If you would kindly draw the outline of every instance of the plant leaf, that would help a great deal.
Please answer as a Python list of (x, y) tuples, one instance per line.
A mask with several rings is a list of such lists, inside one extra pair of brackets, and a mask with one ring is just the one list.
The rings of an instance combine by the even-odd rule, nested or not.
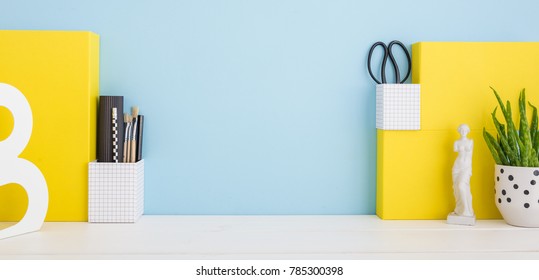
[(488, 133), (484, 127), (483, 131), (483, 135), (486, 143), (491, 153), (496, 164), (502, 164), (507, 165), (507, 163), (503, 163), (501, 158), (500, 155), (502, 153), (501, 148), (497, 145), (496, 141), (493, 136)]

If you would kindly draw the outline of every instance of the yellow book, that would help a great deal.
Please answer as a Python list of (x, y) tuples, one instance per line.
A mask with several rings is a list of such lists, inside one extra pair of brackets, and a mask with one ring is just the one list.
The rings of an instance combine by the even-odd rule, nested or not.
[[(15, 87), (23, 93), (31, 106), (33, 117), (33, 129), (30, 141), (20, 157), (33, 162), (41, 171), (47, 182), (49, 194), (49, 205), (46, 221), (86, 221), (88, 205), (88, 184), (87, 167), (89, 162), (95, 159), (96, 149), (96, 126), (97, 100), (99, 92), (99, 36), (90, 32), (48, 31), (0, 31), (0, 83), (5, 83)], [(0, 186), (0, 221), (19, 221), (24, 215), (28, 202), (24, 190), (16, 184)], [(13, 127), (13, 118), (6, 108), (0, 107), (0, 141), (8, 137)]]
[[(483, 139), (482, 132), (483, 127), (495, 135), (491, 114), (497, 105), (496, 100), (489, 86), (494, 87), (501, 95), (502, 99), (512, 101), (514, 118), (519, 93), (522, 88), (526, 88), (528, 101), (539, 106), (539, 43), (496, 43), (423, 42), (412, 45), (412, 82), (421, 84), (421, 131), (378, 131), (377, 161), (377, 215), (384, 219), (445, 219), (455, 206), (451, 175), (453, 163), (457, 155), (453, 150), (453, 142), (459, 138), (457, 127), (464, 122), (472, 128), (468, 138), (474, 139), (473, 164), (473, 174), (471, 178), (471, 189), (476, 217), (480, 219), (501, 218), (494, 201), (494, 162)], [(504, 118), (498, 113), (499, 120)]]

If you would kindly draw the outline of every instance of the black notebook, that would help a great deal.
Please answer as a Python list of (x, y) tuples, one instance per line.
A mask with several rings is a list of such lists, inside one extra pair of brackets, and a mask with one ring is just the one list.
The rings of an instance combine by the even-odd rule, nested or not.
[(98, 120), (97, 126), (97, 162), (114, 162), (113, 157), (113, 136), (112, 113), (112, 108), (117, 108), (117, 132), (118, 130), (117, 149), (119, 162), (121, 162), (123, 158), (124, 134), (124, 125), (123, 96), (100, 96), (99, 99)]

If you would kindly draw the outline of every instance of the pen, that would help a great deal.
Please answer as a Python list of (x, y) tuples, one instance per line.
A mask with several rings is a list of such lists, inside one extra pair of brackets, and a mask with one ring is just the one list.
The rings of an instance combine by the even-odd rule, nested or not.
[(132, 123), (131, 128), (132, 132), (130, 142), (130, 149), (129, 154), (130, 152), (129, 162), (133, 163), (136, 162), (136, 156), (135, 156), (137, 145), (136, 146), (137, 132), (137, 121), (139, 109), (138, 106), (134, 106), (133, 108), (132, 106)]
[(112, 111), (112, 142), (113, 162), (117, 163), (118, 161), (118, 131), (117, 112), (117, 108), (113, 106)]
[(129, 138), (130, 140), (131, 116), (130, 117), (129, 113), (124, 113), (125, 132), (124, 135), (125, 135), (124, 140), (124, 147), (123, 152), (124, 150), (123, 158), (123, 162), (125, 163), (129, 162), (129, 155), (128, 151), (130, 151), (129, 142), (130, 144)]

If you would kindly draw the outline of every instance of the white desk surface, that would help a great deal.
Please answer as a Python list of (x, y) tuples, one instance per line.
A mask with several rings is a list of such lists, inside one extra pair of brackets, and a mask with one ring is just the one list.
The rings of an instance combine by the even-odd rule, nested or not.
[[(398, 221), (384, 221), (375, 216), (143, 216), (136, 224), (92, 224), (80, 222), (47, 222), (40, 231), (16, 237), (0, 240), (0, 259), (186, 259), (197, 260), (210, 259), (215, 260), (238, 259), (394, 259), (539, 259), (539, 229), (513, 227), (500, 220), (479, 220), (475, 226), (448, 225), (442, 220)], [(0, 223), (0, 228), (5, 228), (9, 223)]]

